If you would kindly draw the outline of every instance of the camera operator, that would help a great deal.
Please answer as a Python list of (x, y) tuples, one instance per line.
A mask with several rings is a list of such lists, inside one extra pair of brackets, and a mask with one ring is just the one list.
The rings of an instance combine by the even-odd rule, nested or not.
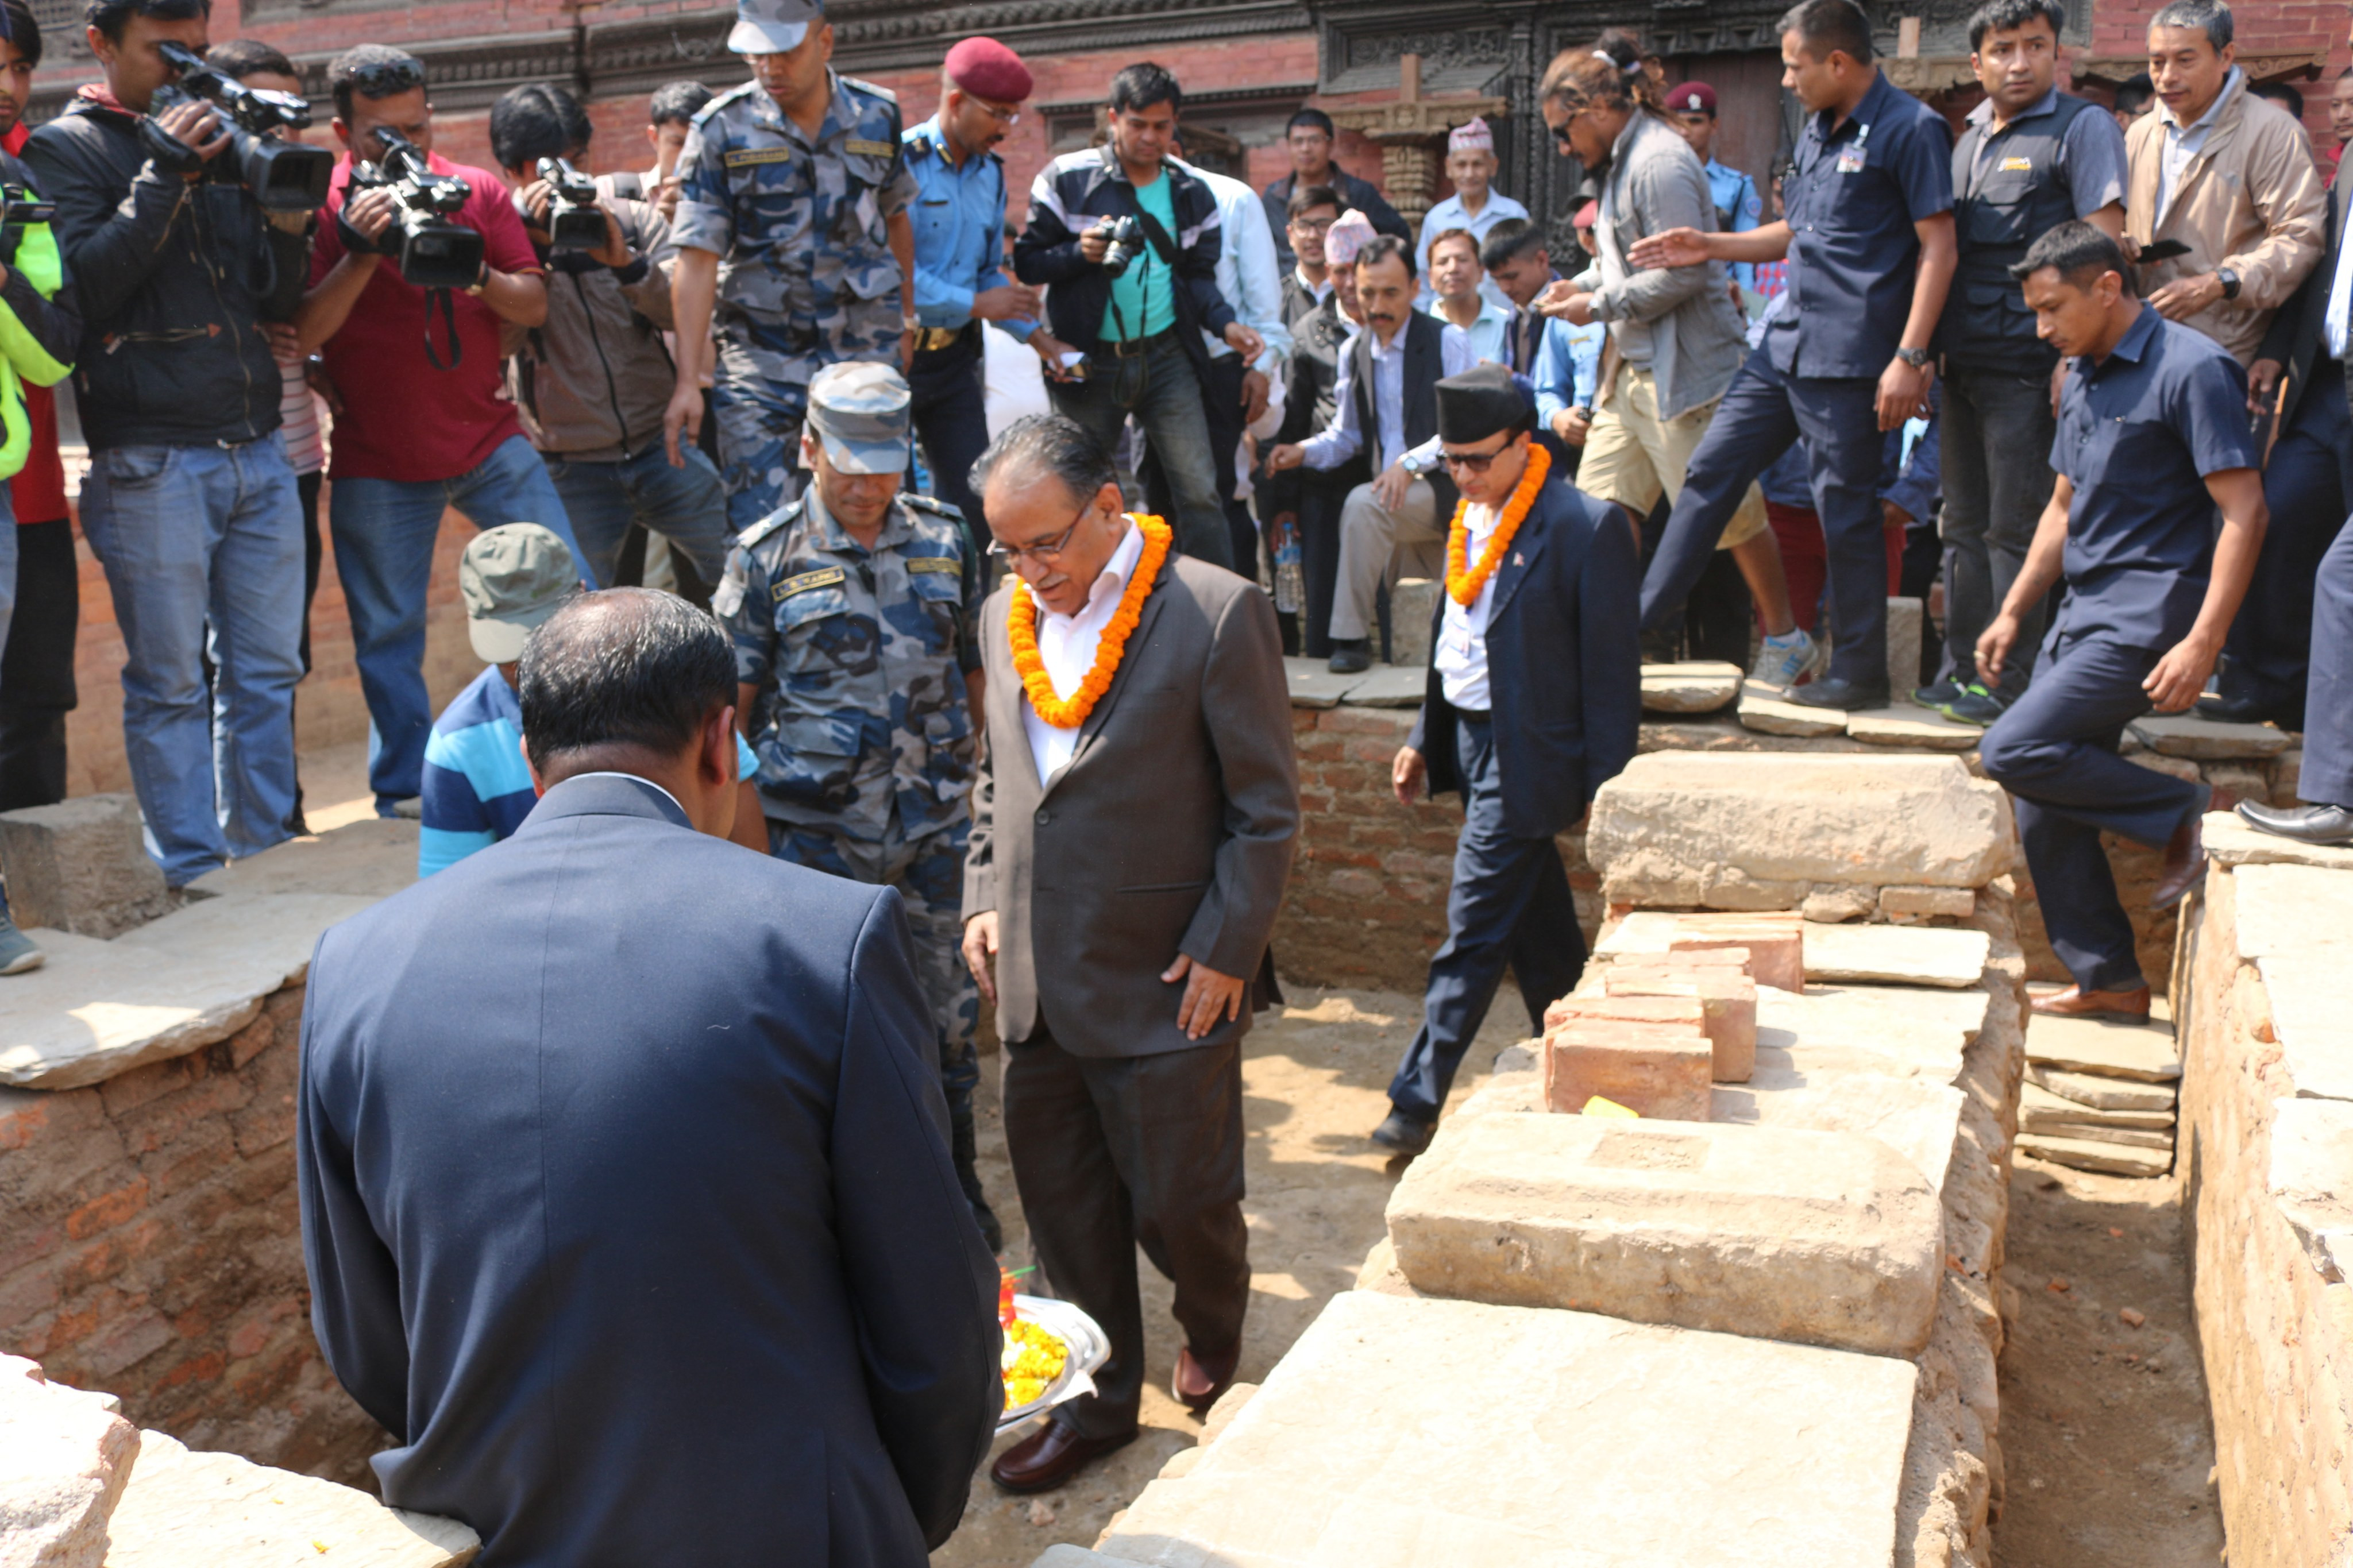
[(634, 522), (665, 538), (691, 562), (702, 583), (716, 584), (724, 571), (729, 538), (723, 489), (716, 468), (700, 449), (685, 447), (674, 465), (665, 451), (663, 418), (674, 384), (674, 366), (660, 335), (671, 323), (670, 286), (674, 250), (669, 228), (650, 205), (617, 196), (611, 175), (596, 181), (603, 243), (597, 249), (551, 249), (549, 228), (558, 193), (536, 172), (543, 159), (583, 159), (588, 119), (576, 101), (559, 87), (537, 84), (513, 89), (492, 104), (488, 123), (492, 151), (522, 208), (534, 248), (548, 269), (546, 321), (527, 331), (508, 364), (508, 391), (561, 496), (595, 580), (611, 582), (625, 537)]
[[(26, 156), (40, 192), (57, 205), (54, 224), (84, 319), (76, 394), (92, 466), (79, 495), (82, 531), (105, 570), (124, 642), (124, 749), (153, 852), (172, 887), (284, 840), (295, 805), (291, 710), (297, 679), (303, 559), (296, 482), (279, 436), (280, 378), (260, 321), (288, 320), (301, 297), (308, 213), (265, 213), (239, 182), (230, 123), (209, 101), (183, 100), (149, 118), (152, 97), (177, 76), (159, 49), (167, 41), (200, 54), (207, 47), (208, 0), (92, 0), (86, 38), (103, 77), (32, 136)], [(209, 621), (218, 676), (209, 700), (201, 666)]]
[[(402, 51), (365, 44), (339, 55), (328, 68), (336, 136), (344, 144), (310, 264), (311, 285), (297, 318), (303, 350), (322, 346), (326, 369), (342, 399), (330, 462), (330, 531), (349, 612), (362, 686), (378, 741), (369, 777), (383, 815), (420, 795), (423, 752), (433, 715), (422, 672), (427, 586), (442, 510), (452, 507), (480, 529), (530, 521), (556, 532), (578, 562), (586, 562), (556, 489), (502, 395), (501, 326), (540, 328), (549, 313), (542, 267), (502, 179), (488, 170), (455, 165), (432, 153), (433, 121), (422, 63)], [(470, 288), (429, 290), (406, 279), (399, 263), (378, 247), (397, 245), (396, 195), (381, 185), (353, 192), (354, 162), (379, 165), (390, 156), (385, 129), (420, 149), (433, 175), (463, 179), (470, 192), (448, 220), (481, 237), (484, 261)]]

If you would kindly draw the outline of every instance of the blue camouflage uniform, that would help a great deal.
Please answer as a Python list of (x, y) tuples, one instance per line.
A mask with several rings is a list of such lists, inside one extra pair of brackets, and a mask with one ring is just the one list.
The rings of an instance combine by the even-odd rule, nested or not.
[(811, 377), (826, 364), (864, 359), (897, 363), (902, 329), (901, 269), (888, 245), (886, 220), (909, 207), (917, 188), (902, 157), (900, 107), (887, 89), (828, 72), (833, 96), (827, 120), (812, 142), (754, 80), (714, 99), (696, 116), (679, 162), (681, 195), (672, 237), (680, 247), (711, 251), (721, 258), (713, 326), (716, 352), (712, 398), (733, 529), (750, 528), (798, 492), (798, 437)]

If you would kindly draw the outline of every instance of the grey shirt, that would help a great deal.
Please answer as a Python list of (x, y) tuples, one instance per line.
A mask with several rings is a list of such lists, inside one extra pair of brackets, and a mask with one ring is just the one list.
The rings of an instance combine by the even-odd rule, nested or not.
[[(2069, 191), (2076, 217), (2083, 218), (2124, 199), (2129, 177), (2124, 135), (2110, 114), (2079, 113), (2067, 126), (2053, 161)], [(1998, 132), (1991, 129), (1992, 103), (1981, 100), (1967, 116), (1967, 123), (1983, 130), (1968, 178), (1968, 190), (1976, 190), (2010, 132), (2036, 119), (2056, 111), (2061, 95), (2055, 87)]]
[(1633, 270), (1626, 254), (1641, 237), (1684, 226), (1710, 232), (1717, 227), (1714, 200), (1704, 167), (1678, 131), (1662, 117), (1638, 110), (1616, 141), (1595, 231), (1599, 263), (1577, 281), (1593, 293), (1593, 316), (1609, 324), (1613, 341), (1627, 362), (1647, 367), (1654, 377), (1659, 416), (1668, 420), (1722, 397), (1744, 357), (1743, 321), (1728, 293), (1726, 267), (1718, 260), (1686, 268)]

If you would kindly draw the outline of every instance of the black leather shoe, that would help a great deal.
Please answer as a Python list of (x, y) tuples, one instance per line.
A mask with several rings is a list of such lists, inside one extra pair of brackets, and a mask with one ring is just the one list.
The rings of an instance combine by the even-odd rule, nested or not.
[(2310, 845), (2327, 847), (2353, 845), (2353, 810), (2339, 805), (2325, 804), (2292, 808), (2277, 808), (2241, 801), (2235, 812), (2248, 825), (2263, 832)]
[(1854, 711), (1886, 707), (1890, 702), (1890, 689), (1885, 682), (1862, 683), (1837, 678), (1824, 677), (1794, 689), (1786, 700), (1799, 706), (1848, 711)]
[(2277, 723), (2283, 729), (2301, 729), (2301, 723), (2290, 723), (2296, 716), (2284, 705), (2252, 695), (2209, 693), (2200, 696), (2193, 710), (2195, 717), (2214, 721), (2250, 724)]
[(1335, 673), (1344, 674), (1363, 672), (1369, 668), (1371, 660), (1369, 638), (1334, 639), (1333, 649), (1328, 660), (1328, 668)]
[(1410, 1156), (1418, 1155), (1428, 1148), (1434, 1132), (1434, 1123), (1419, 1121), (1398, 1110), (1394, 1110), (1370, 1135), (1372, 1141), (1397, 1152)]
[(1133, 1443), (1138, 1434), (1134, 1429), (1110, 1438), (1088, 1438), (1065, 1423), (1050, 1418), (1041, 1431), (1004, 1452), (989, 1468), (990, 1478), (1001, 1489), (1018, 1494), (1050, 1491), (1065, 1484), (1092, 1461)]

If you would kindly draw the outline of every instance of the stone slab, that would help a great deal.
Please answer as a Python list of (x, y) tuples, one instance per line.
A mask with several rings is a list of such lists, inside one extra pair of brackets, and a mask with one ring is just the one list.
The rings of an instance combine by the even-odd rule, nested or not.
[(2353, 950), (2353, 877), (2336, 869), (2301, 864), (2264, 864), (2243, 867), (2233, 873), (2237, 910), (2235, 942), (2239, 957), (2245, 960), (2312, 953), (2326, 950)]
[(2285, 751), (2295, 742), (2287, 732), (2267, 725), (2222, 722), (2185, 714), (2150, 714), (2132, 721), (2130, 728), (2147, 747), (2160, 754), (2200, 761), (2271, 758)]
[(1745, 674), (1737, 665), (1715, 661), (1688, 661), (1642, 666), (1641, 669), (1641, 701), (1644, 711), (1686, 714), (1713, 713), (1731, 704), (1739, 697)]
[(1975, 894), (1971, 889), (1928, 887), (1887, 886), (1879, 889), (1876, 902), (1880, 912), (1894, 920), (1938, 918), (1968, 919), (1975, 911)]
[(2237, 954), (2257, 963), (2284, 1068), (2298, 1095), (2353, 1100), (2353, 1009), (2346, 1005), (2346, 976), (2353, 971), (2353, 874), (2307, 865), (2262, 864), (2242, 866), (2231, 873), (2235, 895)]
[(1096, 1546), (1103, 1554), (1165, 1568), (1887, 1568), (1918, 1373), (1908, 1361), (1625, 1322), (1590, 1313), (1522, 1310), (1358, 1291), (1336, 1295), (1188, 1477), (1153, 1482)]
[(202, 877), (190, 885), (197, 893), (340, 894), (378, 899), (388, 897), (417, 881), (419, 826), (412, 820), (370, 817), (314, 837), (296, 839)]
[(2179, 1097), (2174, 1083), (2154, 1083), (2065, 1071), (2029, 1063), (2025, 1070), (2027, 1082), (2066, 1100), (2098, 1110), (2121, 1111), (2173, 1112)]
[(1697, 1022), (1683, 1026), (1609, 1019), (1572, 1019), (1547, 1032), (1540, 1053), (1546, 1105), (1555, 1112), (1577, 1114), (1597, 1095), (1646, 1118), (1704, 1122), (1708, 1118), (1715, 1048)]
[[(1655, 752), (1638, 756), (1596, 795), (1587, 837), (1587, 857), (1602, 876), (1607, 901), (1659, 908), (1791, 909), (1819, 884), (1981, 887), (2010, 868), (2016, 839), (2006, 798), (1998, 785), (1973, 777), (1957, 758), (1892, 754)], [(1780, 902), (1724, 894), (1769, 888)]]
[(1802, 738), (1846, 736), (1846, 716), (1841, 712), (1807, 708), (1784, 700), (1778, 689), (1746, 681), (1736, 712), (1742, 726), (1764, 734)]
[(2035, 1126), (2031, 1131), (2043, 1137), (2116, 1144), (2169, 1152), (2175, 1147), (2175, 1132), (2170, 1129), (2157, 1130), (2119, 1127), (2101, 1122), (2060, 1122)]
[(2170, 1170), (2174, 1159), (2171, 1149), (2142, 1149), (2109, 1142), (2023, 1132), (2016, 1140), (2017, 1150), (2053, 1164), (2095, 1173), (2137, 1177), (2161, 1176)]
[(1886, 599), (1884, 650), (1885, 668), (1890, 691), (1900, 694), (1910, 692), (1918, 685), (1922, 660), (1922, 645), (1926, 618), (1925, 602), (1915, 597), (1892, 596)]
[(1814, 986), (1803, 994), (1760, 993), (1758, 1018), (1759, 1058), (1774, 1051), (1788, 1052), (1802, 1045), (1807, 1053), (1851, 1052), (1869, 1065), (1860, 1068), (1893, 1075), (1924, 1077), (1939, 1083), (1957, 1083), (1963, 1070), (1965, 1051), (1982, 1028), (1991, 998), (1980, 990), (1935, 991), (1869, 986)]
[(1343, 675), (1332, 673), (1325, 659), (1287, 656), (1283, 660), (1292, 707), (1320, 710), (1336, 707), (1353, 686), (1363, 679), (1362, 675)]
[(1989, 934), (1974, 929), (1807, 923), (1804, 930), (1806, 978), (1810, 983), (1889, 984), (1953, 988), (1971, 987), (1981, 982), (1991, 948)]
[(1906, 1077), (1869, 1072), (1872, 1062), (1850, 1053), (1799, 1045), (1785, 1050), (1764, 1050), (1748, 1084), (1715, 1087), (1712, 1097), (1711, 1121), (1872, 1138), (1898, 1152), (1941, 1200), (1966, 1099), (1960, 1089), (1923, 1077)]
[(1405, 709), (1420, 707), (1426, 697), (1428, 670), (1420, 666), (1408, 667), (1401, 662), (1396, 665), (1376, 664), (1371, 669), (1353, 679), (1357, 683), (1350, 688), (1345, 700), (1351, 706)]
[(2170, 1106), (2158, 1110), (2105, 1109), (2082, 1104), (2030, 1081), (2021, 1086), (2020, 1125), (2023, 1130), (2051, 1132), (2062, 1136), (2078, 1135), (2068, 1129), (2090, 1126), (2169, 1132), (2176, 1124), (2176, 1110)]
[(174, 903), (159, 868), (143, 847), (142, 817), (134, 797), (128, 794), (101, 794), (0, 814), (0, 865), (5, 867), (11, 912), (19, 926), (46, 927), (103, 939), (111, 937), (165, 912)]
[(37, 1363), (0, 1354), (0, 1562), (11, 1568), (100, 1568), (108, 1561), (109, 1524), (141, 1449), (141, 1433), (117, 1412), (114, 1398), (47, 1382)]
[(1791, 911), (1708, 911), (1693, 914), (1639, 909), (1603, 929), (1594, 955), (1609, 962), (1630, 957), (1668, 970), (1718, 962), (1745, 968), (1758, 985), (1794, 990), (1802, 981), (1802, 942), (1806, 925)]
[(2307, 866), (2337, 870), (2353, 870), (2353, 847), (2309, 846), (2252, 828), (2233, 812), (2210, 812), (2202, 819), (2202, 842), (2211, 860), (2224, 867), (2272, 864)]
[(2026, 1044), (2028, 1061), (2034, 1066), (2073, 1073), (2156, 1084), (2175, 1082), (2180, 1078), (2181, 1065), (2170, 1030), (2157, 1025), (2139, 1026), (2037, 1015), (2030, 1017)]
[(1870, 744), (1909, 749), (1965, 752), (1977, 749), (1985, 732), (1978, 727), (1957, 722), (1936, 712), (1908, 702), (1899, 702), (1888, 707), (1858, 710), (1848, 714), (1845, 732), (1852, 739)]
[(2311, 1099), (2281, 1099), (2273, 1102), (2267, 1187), (2275, 1205), (2314, 1261), (2336, 1266), (2329, 1239), (2353, 1229), (2353, 1102)]
[[(1442, 588), (1439, 582), (1424, 577), (1403, 577), (1390, 588), (1390, 659), (1395, 666), (1411, 668), (1419, 675), (1425, 673), (1431, 658), (1430, 637)], [(1349, 697), (1353, 703), (1366, 700), (1361, 693)]]
[(142, 1432), (141, 1458), (112, 1521), (113, 1543), (106, 1568), (192, 1568), (200, 1563), (238, 1568), (285, 1568), (322, 1563), (337, 1568), (457, 1568), (476, 1559), (480, 1544), (474, 1531), (455, 1521), (386, 1508), (370, 1494), (324, 1479), (263, 1467), (230, 1454), (193, 1452), (164, 1433)]
[(1930, 1333), (1942, 1268), (1942, 1211), (1930, 1183), (1904, 1155), (1874, 1137), (1770, 1126), (1723, 1127), (1704, 1123), (1635, 1123), (1583, 1117), (1489, 1115), (1444, 1126), (1428, 1152), (1409, 1166), (1388, 1205), (1388, 1228), (1402, 1272), (1417, 1290), (1511, 1305), (1594, 1310), (1629, 1319), (1892, 1355), (1917, 1354)]

